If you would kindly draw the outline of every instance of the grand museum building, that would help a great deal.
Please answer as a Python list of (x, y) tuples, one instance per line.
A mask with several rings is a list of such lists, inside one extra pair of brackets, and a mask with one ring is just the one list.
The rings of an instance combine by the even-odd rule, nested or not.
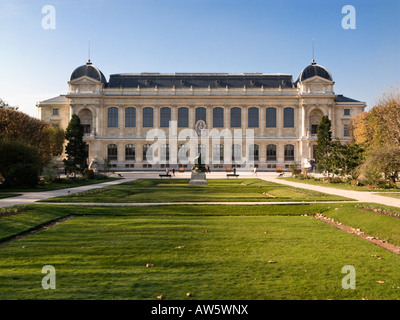
[(345, 142), (350, 140), (350, 127), (351, 117), (364, 111), (365, 103), (335, 93), (333, 79), (330, 71), (313, 61), (301, 71), (295, 81), (290, 74), (246, 73), (175, 73), (171, 74), (151, 73), (135, 73), (111, 74), (108, 81), (102, 72), (89, 61), (76, 69), (71, 74), (68, 93), (38, 103), (39, 118), (65, 129), (72, 115), (78, 115), (84, 128), (84, 139), (88, 148), (88, 164), (101, 166), (106, 158), (110, 160), (112, 167), (118, 170), (149, 170), (181, 167), (191, 169), (196, 154), (200, 153), (202, 160), (213, 170), (223, 170), (227, 167), (238, 168), (256, 167), (263, 171), (274, 170), (278, 167), (286, 170), (293, 163), (303, 164), (306, 159), (314, 158), (318, 125), (323, 115), (328, 115), (332, 123), (332, 136)]

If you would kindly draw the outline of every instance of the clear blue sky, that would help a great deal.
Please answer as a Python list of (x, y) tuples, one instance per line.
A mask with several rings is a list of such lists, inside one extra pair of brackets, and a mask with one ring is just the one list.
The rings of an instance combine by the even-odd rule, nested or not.
[[(389, 86), (398, 85), (400, 72), (400, 0), (287, 0), (283, 1), (253, 0), (145, 0), (138, 1), (74, 0), (0, 0), (0, 97), (12, 105), (18, 105), (21, 111), (37, 117), (36, 102), (67, 93), (67, 83), (73, 70), (88, 60), (88, 39), (91, 43), (91, 61), (109, 78), (110, 74), (136, 72), (246, 72), (289, 73), (295, 79), (300, 71), (309, 64), (312, 58), (312, 39), (315, 39), (315, 60), (330, 70), (335, 82), (335, 92), (367, 103), (369, 109)], [(353, 5), (356, 10), (356, 30), (346, 30), (342, 28), (342, 8), (346, 5)], [(46, 5), (52, 5), (56, 11), (56, 29), (48, 30), (42, 29), (42, 8)]]

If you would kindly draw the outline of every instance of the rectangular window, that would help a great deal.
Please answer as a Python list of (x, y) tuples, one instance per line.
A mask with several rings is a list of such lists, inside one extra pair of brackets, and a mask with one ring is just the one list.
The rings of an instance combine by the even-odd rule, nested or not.
[(350, 109), (344, 109), (344, 115), (346, 116), (350, 115)]
[(91, 132), (91, 125), (89, 124), (83, 124), (82, 127), (83, 125), (84, 134), (90, 134)]
[(344, 129), (343, 133), (344, 137), (349, 137), (350, 135), (349, 129), (349, 125), (345, 124), (343, 128), (344, 128)]
[(318, 132), (318, 125), (314, 124), (312, 125), (311, 126), (311, 133), (312, 135), (316, 135)]
[(58, 108), (54, 108), (53, 111), (53, 115), (59, 115), (59, 109)]

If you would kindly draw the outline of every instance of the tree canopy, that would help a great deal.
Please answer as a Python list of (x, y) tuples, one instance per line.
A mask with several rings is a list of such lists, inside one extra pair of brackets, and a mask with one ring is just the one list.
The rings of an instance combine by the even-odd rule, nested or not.
[(54, 156), (60, 155), (63, 150), (64, 136), (64, 131), (44, 121), (39, 120), (19, 111), (8, 108), (0, 108), (0, 139), (4, 141), (18, 141), (36, 147), (40, 153), (43, 165), (47, 164), (51, 159)]

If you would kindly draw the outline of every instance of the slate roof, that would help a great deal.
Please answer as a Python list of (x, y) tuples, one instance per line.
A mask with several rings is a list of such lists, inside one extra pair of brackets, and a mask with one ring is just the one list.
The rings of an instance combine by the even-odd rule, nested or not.
[(337, 96), (334, 101), (337, 102), (360, 102), (360, 101), (346, 97), (342, 95), (337, 95)]
[(142, 88), (153, 88), (156, 86), (159, 88), (182, 88), (224, 88), (228, 85), (228, 88), (242, 88), (245, 86), (248, 88), (260, 88), (264, 85), (264, 88), (293, 88), (293, 83), (292, 76), (287, 74), (242, 73), (244, 74), (222, 73), (174, 73), (170, 74), (152, 73), (145, 73), (135, 74), (124, 73), (111, 75), (108, 84), (108, 88), (134, 88), (139, 86)]
[(89, 59), (89, 61), (86, 64), (79, 67), (75, 69), (71, 75), (70, 79), (71, 81), (75, 79), (79, 78), (83, 76), (87, 76), (94, 79), (102, 82), (105, 84), (107, 83), (106, 79), (104, 75), (97, 67), (93, 66)]
[(39, 103), (66, 103), (68, 100), (65, 95), (60, 95), (56, 97), (55, 97), (45, 100), (44, 100)]
[(313, 59), (310, 65), (309, 65), (301, 71), (296, 80), (296, 83), (299, 82), (303, 81), (309, 78), (311, 78), (315, 76), (319, 76), (328, 80), (333, 81), (331, 73), (324, 67), (316, 63)]

